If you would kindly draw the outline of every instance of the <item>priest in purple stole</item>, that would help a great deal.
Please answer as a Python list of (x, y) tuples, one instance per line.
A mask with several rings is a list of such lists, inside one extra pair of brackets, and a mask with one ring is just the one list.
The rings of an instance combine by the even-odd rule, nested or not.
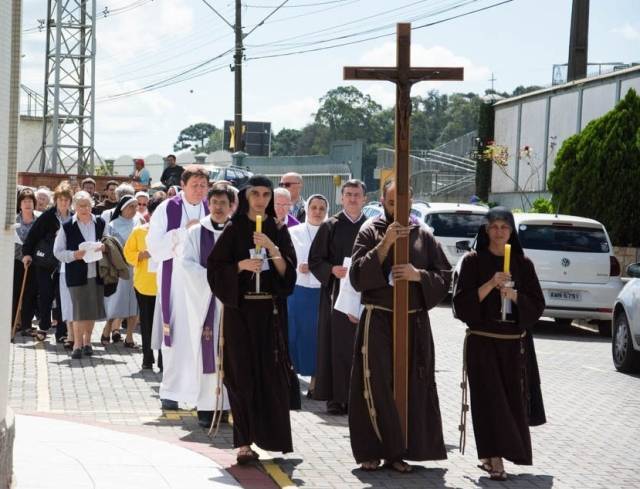
[(208, 172), (200, 166), (194, 165), (185, 168), (182, 177), (182, 192), (160, 204), (152, 216), (147, 237), (147, 245), (152, 261), (157, 264), (158, 293), (156, 297), (156, 303), (152, 336), (152, 348), (162, 350), (163, 364), (163, 378), (160, 388), (160, 397), (163, 409), (178, 409), (178, 401), (199, 392), (199, 385), (194, 378), (195, 362), (186, 313), (185, 296), (180, 261), (187, 236), (187, 229), (200, 223), (201, 219), (207, 216), (209, 211), (205, 201), (208, 189)]
[(197, 407), (199, 424), (204, 427), (211, 426), (215, 410), (228, 411), (229, 403), (226, 391), (220, 382), (217, 370), (219, 326), (223, 304), (211, 294), (207, 279), (207, 260), (226, 223), (230, 216), (232, 203), (237, 199), (234, 190), (224, 184), (216, 184), (210, 189), (207, 197), (210, 214), (202, 219), (200, 223), (189, 229), (182, 259), (184, 292), (188, 324), (191, 335), (193, 353), (195, 358), (193, 375), (200, 387), (197, 397), (180, 400)]
[[(265, 176), (256, 175), (250, 178), (246, 186), (238, 195), (239, 204), (237, 210), (216, 242), (207, 264), (209, 283), (215, 296), (223, 303), (222, 336), (224, 340), (223, 358), (224, 382), (228, 390), (234, 424), (234, 447), (238, 448), (237, 463), (247, 463), (257, 458), (257, 454), (250, 449), (252, 443), (265, 450), (287, 453), (293, 451), (289, 411), (290, 407), (290, 365), (282, 328), (287, 296), (293, 292), (296, 279), (296, 260), (295, 251), (286, 226), (275, 220), (272, 182)], [(251, 258), (257, 246), (266, 251), (265, 258)], [(262, 232), (255, 231), (258, 214), (262, 217)], [(256, 273), (260, 273), (260, 290), (256, 290)]]

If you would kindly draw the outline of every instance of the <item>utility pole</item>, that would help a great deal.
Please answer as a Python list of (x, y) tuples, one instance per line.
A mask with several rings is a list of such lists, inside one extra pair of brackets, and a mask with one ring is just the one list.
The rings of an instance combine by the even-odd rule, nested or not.
[(590, 0), (573, 0), (572, 7), (571, 25), (567, 77), (567, 82), (587, 77), (588, 48), (589, 12)]
[(244, 148), (242, 140), (242, 62), (244, 53), (243, 40), (244, 36), (242, 26), (242, 9), (241, 0), (235, 0), (235, 26), (234, 24), (235, 38), (234, 73), (235, 78), (234, 99), (234, 164), (241, 166), (244, 158)]

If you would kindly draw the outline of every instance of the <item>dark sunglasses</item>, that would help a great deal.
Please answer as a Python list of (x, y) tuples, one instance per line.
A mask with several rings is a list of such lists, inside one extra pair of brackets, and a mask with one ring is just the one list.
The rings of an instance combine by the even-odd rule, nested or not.
[(283, 187), (288, 188), (292, 186), (297, 184), (299, 182), (280, 182), (279, 185), (279, 187)]

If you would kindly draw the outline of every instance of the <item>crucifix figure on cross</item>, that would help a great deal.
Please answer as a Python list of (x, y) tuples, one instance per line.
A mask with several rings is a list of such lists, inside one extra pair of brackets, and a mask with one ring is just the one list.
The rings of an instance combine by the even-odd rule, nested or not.
[[(397, 63), (395, 67), (344, 67), (344, 80), (377, 80), (390, 81), (396, 85), (395, 129), (395, 160), (394, 169), (395, 191), (395, 220), (403, 226), (409, 226), (410, 204), (410, 179), (409, 156), (411, 104), (410, 92), (413, 84), (422, 81), (463, 80), (463, 68), (451, 67), (410, 67), (411, 23), (398, 23), (397, 28)], [(393, 322), (393, 375), (394, 397), (401, 423), (405, 446), (407, 446), (409, 333), (408, 322), (409, 285), (407, 280), (399, 280), (394, 283)], [(394, 244), (394, 265), (409, 264), (409, 242), (407, 237), (400, 237)]]

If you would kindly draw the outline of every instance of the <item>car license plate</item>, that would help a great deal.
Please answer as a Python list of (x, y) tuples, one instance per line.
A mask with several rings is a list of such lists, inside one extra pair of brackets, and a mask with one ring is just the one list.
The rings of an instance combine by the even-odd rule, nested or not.
[(554, 299), (568, 301), (581, 302), (581, 294), (579, 291), (559, 290), (549, 290), (549, 298)]

